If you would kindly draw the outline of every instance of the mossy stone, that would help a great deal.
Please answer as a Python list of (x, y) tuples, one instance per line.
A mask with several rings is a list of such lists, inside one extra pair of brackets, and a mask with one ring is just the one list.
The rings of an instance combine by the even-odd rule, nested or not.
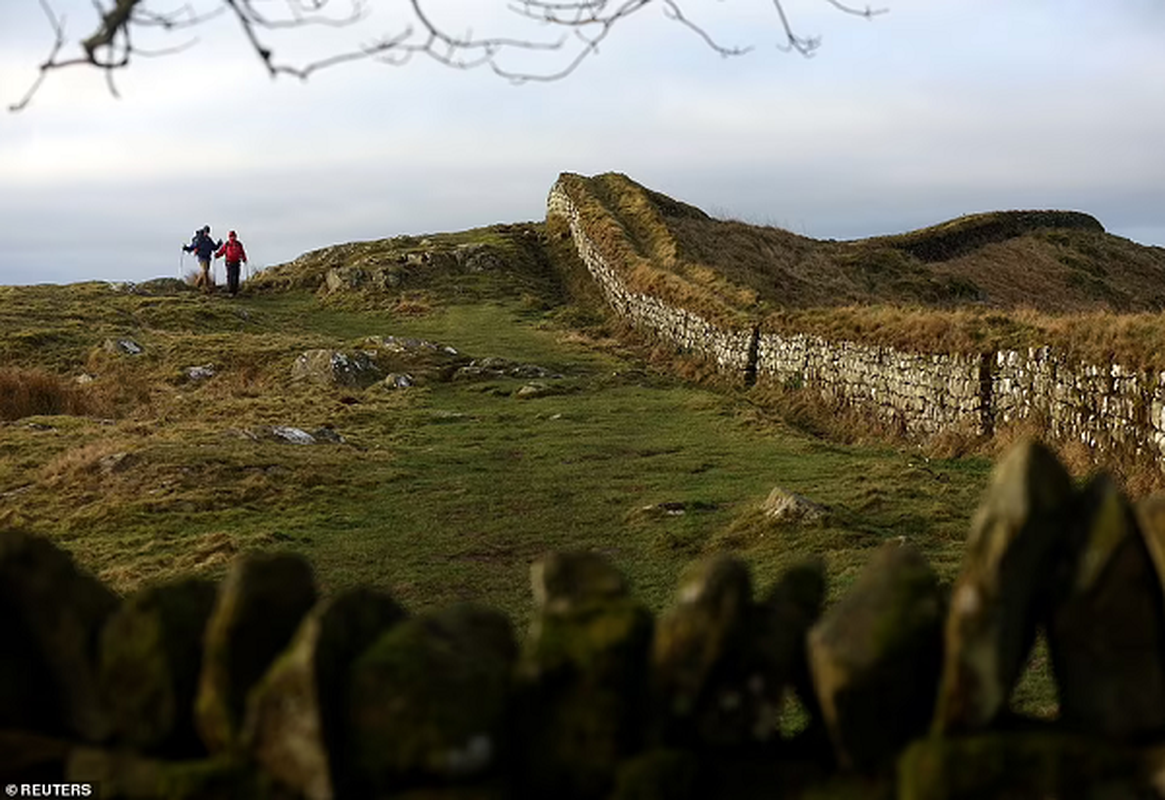
[(628, 587), (624, 576), (601, 554), (589, 551), (561, 551), (549, 553), (531, 566), (531, 581), (536, 609), (541, 613), (563, 613), (591, 603), (623, 598), (628, 595)]
[(494, 768), (505, 745), (507, 701), (517, 646), (509, 620), (499, 612), (470, 605), (460, 605), (407, 620), (382, 633), (352, 665), (346, 708), (352, 772), (356, 788), (361, 794), (396, 791), (418, 785), (475, 778)]
[(516, 703), (519, 775), (520, 794), (568, 798), (601, 796), (611, 788), (619, 761), (642, 748), (647, 718), (647, 665), (652, 633), (652, 617), (645, 607), (629, 598), (590, 604), (567, 613), (543, 614), (535, 634), (528, 638), (518, 670)]
[(287, 644), (317, 598), (311, 567), (303, 558), (292, 554), (248, 554), (236, 561), (220, 587), (213, 612), (207, 626), (202, 665), (195, 709), (196, 726), (204, 744), (213, 753), (238, 749), (247, 695)]
[(326, 800), (342, 794), (346, 782), (348, 745), (344, 721), (350, 665), (386, 630), (406, 617), (406, 612), (388, 595), (365, 587), (345, 591), (317, 604), (306, 616), (289, 645), (250, 694), (243, 736), (244, 744), (255, 760), (271, 775), (311, 800)]
[(752, 605), (751, 576), (743, 561), (728, 555), (717, 555), (690, 565), (681, 576), (675, 602), (659, 620), (652, 652), (653, 680), (663, 706), (666, 740), (682, 744), (708, 739), (713, 743), (731, 743), (737, 736), (738, 719), (720, 719), (719, 710), (732, 712), (744, 702), (744, 696), (736, 694), (741, 687), (736, 686), (747, 626)]
[(1145, 737), (1165, 733), (1165, 609), (1160, 584), (1149, 548), (1139, 532), (1131, 506), (1110, 478), (1103, 474), (1092, 480), (1082, 494), (1079, 515), (1079, 540), (1074, 549), (1075, 569), (1054, 612), (1048, 632), (1049, 648), (1060, 692), (1060, 720), (1076, 729), (1110, 737)]
[(1143, 755), (1131, 748), (1123, 748), (1102, 740), (1051, 732), (1025, 732), (1021, 733), (986, 733), (960, 737), (935, 737), (917, 741), (903, 753), (897, 764), (898, 800), (978, 800), (982, 798), (1058, 798), (1062, 800), (1154, 797), (1145, 776)]
[(941, 664), (944, 599), (936, 575), (919, 552), (909, 545), (888, 543), (877, 549), (849, 592), (824, 614), (808, 635), (808, 658), (816, 695), (840, 764), (865, 771), (878, 768), (914, 737), (926, 731), (933, 713), (935, 692)]
[[(28, 662), (3, 668), (10, 678), (34, 691), (43, 692), (46, 681), (28, 673), (44, 668), (59, 700), (56, 708), (65, 727), (89, 741), (100, 742), (109, 736), (111, 725), (98, 687), (97, 666), (100, 629), (119, 604), (116, 595), (92, 576), (77, 568), (70, 555), (45, 539), (15, 530), (0, 531), (0, 618), (15, 641), (27, 636), (36, 645), (17, 657), (27, 658)], [(18, 718), (25, 713), (11, 697), (6, 713)], [(53, 704), (46, 703), (45, 728), (52, 729)]]
[(193, 708), (202, 656), (204, 634), (215, 599), (215, 585), (209, 581), (193, 578), (147, 588), (129, 597), (106, 622), (101, 635), (100, 682), (119, 740), (144, 751), (159, 750), (171, 755), (195, 755), (200, 748), (193, 724)]
[(997, 465), (986, 495), (973, 520), (962, 570), (955, 583), (945, 630), (946, 655), (934, 727), (936, 732), (972, 731), (986, 728), (1006, 707), (1007, 701), (1033, 644), (1038, 623), (1047, 613), (1048, 599), (1065, 568), (1075, 502), (1071, 478), (1054, 454), (1044, 445), (1027, 440), (1015, 446)]

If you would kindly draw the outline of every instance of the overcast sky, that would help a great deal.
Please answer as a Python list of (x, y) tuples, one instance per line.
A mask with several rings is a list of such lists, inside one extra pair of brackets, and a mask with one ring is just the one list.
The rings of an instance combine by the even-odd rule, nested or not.
[[(52, 73), (25, 112), (0, 112), (0, 284), (144, 279), (180, 273), (180, 246), (204, 223), (218, 236), (236, 228), (256, 266), (275, 264), (328, 244), (544, 218), (546, 194), (559, 172), (617, 172), (713, 213), (823, 238), (847, 238), (903, 231), (974, 211), (1015, 208), (1063, 208), (1091, 212), (1112, 232), (1146, 244), (1165, 245), (1165, 2), (1152, 0), (884, 0), (890, 12), (871, 21), (840, 14), (822, 0), (785, 0), (798, 32), (823, 37), (815, 58), (780, 52), (780, 24), (769, 0), (685, 0), (685, 12), (724, 44), (755, 46), (751, 54), (724, 60), (653, 5), (617, 26), (598, 54), (563, 81), (515, 86), (485, 71), (459, 72), (420, 59), (402, 67), (367, 62), (339, 66), (303, 81), (268, 78), (232, 20), (222, 17), (198, 29), (198, 44), (176, 55), (142, 60), (116, 77), (121, 99), (111, 98), (101, 74), (79, 68)], [(0, 104), (19, 101), (53, 42), (38, 0), (0, 0)], [(312, 29), (313, 41), (280, 34), (266, 37), (278, 55), (293, 60), (337, 51), (406, 25), (404, 0), (371, 0), (371, 15), (355, 30)], [(550, 36), (506, 13), (504, 0), (427, 0), (435, 16), (478, 35)], [(90, 0), (51, 0), (78, 39), (93, 32)], [(544, 54), (512, 65), (553, 71), (563, 58)]]

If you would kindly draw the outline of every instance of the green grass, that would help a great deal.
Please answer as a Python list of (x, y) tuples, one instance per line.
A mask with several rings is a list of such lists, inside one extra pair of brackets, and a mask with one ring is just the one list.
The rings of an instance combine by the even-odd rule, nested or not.
[[(440, 304), (424, 317), (336, 306), (305, 292), (264, 293), (231, 299), (193, 295), (141, 297), (93, 287), (36, 288), (26, 295), (11, 289), (2, 333), (68, 330), (38, 353), (64, 376), (89, 370), (96, 392), (115, 384), (128, 400), (108, 419), (48, 415), (5, 423), (0, 436), (0, 521), (45, 533), (120, 592), (181, 573), (221, 576), (233, 555), (252, 548), (292, 549), (311, 559), (325, 592), (361, 583), (384, 587), (414, 610), (470, 599), (500, 607), (522, 626), (530, 612), (529, 565), (541, 553), (556, 548), (592, 548), (606, 553), (627, 574), (638, 596), (657, 611), (669, 603), (680, 569), (692, 559), (717, 550), (736, 551), (750, 563), (761, 591), (792, 563), (814, 553), (826, 560), (834, 600), (854, 581), (872, 547), (901, 536), (925, 552), (944, 581), (954, 579), (969, 521), (991, 466), (985, 459), (931, 460), (895, 448), (833, 444), (759, 415), (745, 394), (684, 383), (655, 369), (627, 345), (560, 327), (561, 306), (546, 314), (527, 298), (470, 305)], [(553, 368), (559, 393), (530, 399), (516, 397), (522, 379), (437, 383), (402, 391), (320, 387), (289, 380), (294, 356), (311, 347), (347, 348), (366, 335), (390, 335), (431, 338), (476, 357), (498, 356)], [(756, 510), (775, 484), (831, 507), (828, 522), (804, 527), (776, 527)], [(304, 447), (248, 438), (239, 431), (281, 423), (307, 429), (332, 425), (349, 443)], [(140, 357), (115, 357), (99, 350), (105, 336), (131, 335), (147, 349)], [(202, 384), (185, 379), (183, 367), (210, 362), (219, 374)], [(1045, 676), (1025, 703), (1046, 707), (1052, 690)], [(7, 363), (33, 364), (32, 353), (16, 350)], [(662, 503), (683, 504), (684, 514), (663, 512)]]

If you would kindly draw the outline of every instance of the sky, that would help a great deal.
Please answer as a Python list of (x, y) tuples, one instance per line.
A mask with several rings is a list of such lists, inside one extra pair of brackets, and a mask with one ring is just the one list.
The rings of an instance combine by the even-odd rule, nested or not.
[[(544, 219), (546, 194), (559, 173), (617, 172), (720, 217), (778, 226), (811, 237), (844, 239), (900, 232), (977, 211), (1032, 208), (1074, 209), (1094, 214), (1112, 234), (1165, 247), (1165, 1), (1145, 0), (883, 0), (888, 13), (869, 20), (840, 13), (823, 0), (784, 0), (797, 32), (822, 37), (813, 59), (779, 50), (783, 35), (771, 0), (677, 0), (687, 16), (723, 44), (754, 48), (744, 56), (723, 58), (686, 28), (666, 18), (658, 1), (618, 24), (596, 54), (563, 80), (515, 85), (484, 70), (456, 71), (419, 57), (402, 66), (363, 61), (322, 70), (306, 81), (269, 77), (233, 20), (223, 15), (193, 30), (143, 40), (148, 48), (192, 43), (180, 53), (141, 59), (115, 76), (119, 99), (109, 94), (103, 74), (83, 67), (52, 72), (25, 111), (3, 111), (23, 96), (54, 37), (37, 0), (0, 1), (0, 284), (66, 283), (86, 280), (139, 281), (193, 270), (179, 248), (205, 223), (219, 236), (236, 229), (257, 269), (330, 244)], [(406, 0), (369, 0), (369, 14), (356, 26), (265, 33), (277, 57), (299, 62), (349, 49), (408, 24)], [(458, 33), (552, 40), (557, 32), (516, 17), (502, 0), (427, 0), (426, 10)], [(73, 41), (93, 33), (93, 8), (89, 0), (49, 0)], [(509, 67), (553, 73), (571, 52), (515, 53)]]

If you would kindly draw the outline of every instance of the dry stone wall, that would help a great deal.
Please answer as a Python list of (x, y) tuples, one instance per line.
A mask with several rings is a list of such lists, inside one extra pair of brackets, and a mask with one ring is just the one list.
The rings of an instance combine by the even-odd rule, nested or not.
[(1077, 441), (1100, 451), (1119, 449), (1123, 454), (1148, 455), (1165, 464), (1165, 373), (1140, 373), (1115, 363), (1083, 364), (1047, 347), (954, 354), (920, 354), (872, 344), (830, 341), (816, 336), (763, 331), (762, 320), (734, 329), (721, 328), (684, 309), (675, 308), (657, 298), (628, 291), (613, 260), (590, 237), (565, 183), (559, 180), (550, 191), (547, 214), (566, 217), (579, 256), (597, 282), (613, 312), (636, 327), (673, 344), (680, 350), (709, 358), (724, 372), (743, 381), (813, 388), (829, 401), (868, 408), (909, 434), (927, 436), (951, 429), (989, 435), (1001, 426), (1024, 420), (1041, 425), (1048, 435), (1062, 441)]
[(755, 330), (748, 328), (737, 330), (723, 328), (690, 311), (670, 306), (657, 298), (630, 290), (608, 258), (586, 232), (578, 210), (561, 182), (555, 182), (548, 199), (548, 215), (562, 216), (567, 220), (579, 257), (597, 283), (606, 301), (615, 314), (638, 329), (676, 346), (682, 351), (710, 359), (723, 371), (743, 376), (754, 362), (750, 354), (754, 348)]

